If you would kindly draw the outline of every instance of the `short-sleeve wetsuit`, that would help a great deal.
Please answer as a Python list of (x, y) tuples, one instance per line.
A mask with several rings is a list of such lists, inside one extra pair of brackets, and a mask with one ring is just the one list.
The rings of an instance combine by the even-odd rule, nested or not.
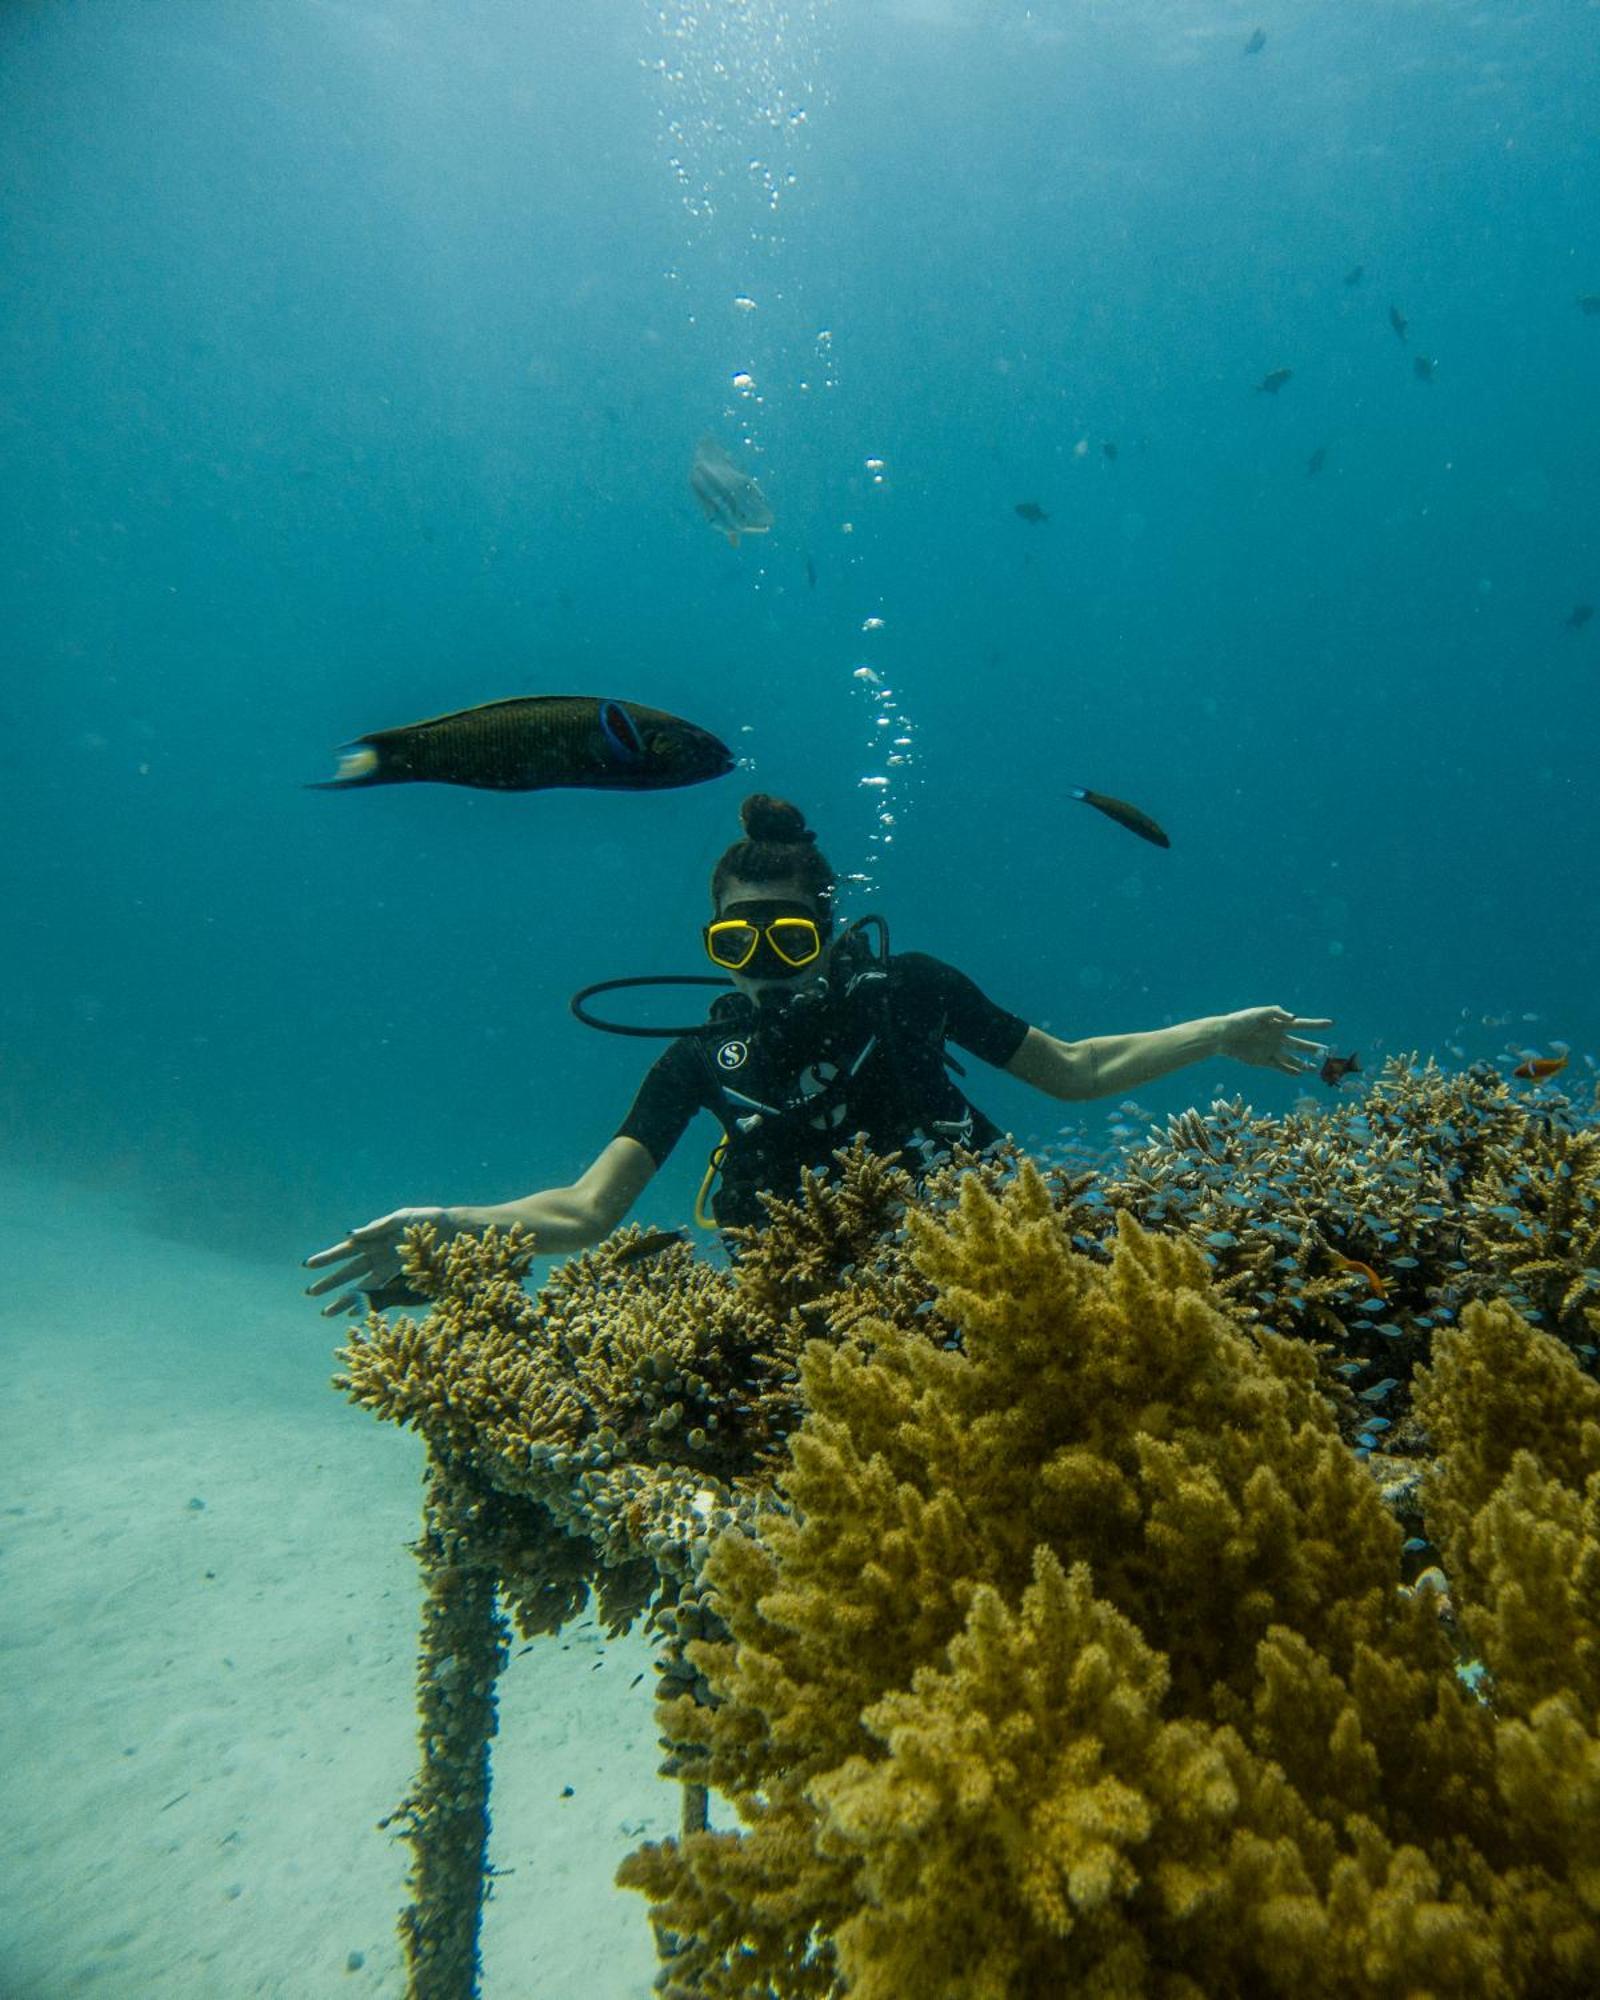
[(919, 1167), (954, 1143), (981, 1147), (1000, 1135), (996, 1127), (963, 1096), (946, 1067), (947, 1040), (1000, 1068), (1012, 1059), (1029, 1030), (1026, 1021), (991, 1002), (968, 976), (936, 958), (914, 952), (876, 961), (863, 951), (836, 955), (827, 982), (770, 1012), (734, 995), (717, 1002), (705, 1027), (676, 1039), (648, 1072), (617, 1135), (641, 1143), (659, 1168), (698, 1110), (712, 1111), (726, 1139), (712, 1209), (720, 1225), (760, 1222), (759, 1191), (792, 1194), (803, 1167), (828, 1165), (835, 1150), (861, 1132), (875, 1151)]

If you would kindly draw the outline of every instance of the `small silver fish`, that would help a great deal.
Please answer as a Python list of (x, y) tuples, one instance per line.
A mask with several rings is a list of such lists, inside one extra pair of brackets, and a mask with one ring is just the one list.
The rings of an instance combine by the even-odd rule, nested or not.
[(740, 470), (724, 448), (708, 435), (699, 441), (689, 476), (690, 488), (707, 521), (726, 536), (732, 546), (737, 547), (741, 535), (769, 533), (775, 519), (771, 507), (754, 478)]

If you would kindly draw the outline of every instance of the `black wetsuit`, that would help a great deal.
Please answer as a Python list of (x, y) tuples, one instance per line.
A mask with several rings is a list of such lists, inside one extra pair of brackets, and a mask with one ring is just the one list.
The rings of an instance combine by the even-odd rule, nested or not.
[(966, 1099), (949, 1072), (944, 1052), (947, 1039), (999, 1068), (1016, 1055), (1029, 1024), (991, 1002), (966, 974), (918, 952), (894, 955), (883, 963), (845, 940), (834, 954), (827, 981), (777, 1008), (761, 1008), (735, 994), (717, 1002), (705, 1027), (675, 1040), (649, 1071), (618, 1134), (642, 1144), (659, 1168), (697, 1111), (709, 1109), (722, 1125), (725, 1141), (712, 1208), (719, 1225), (760, 1222), (760, 1190), (788, 1196), (798, 1185), (801, 1168), (828, 1165), (834, 1152), (861, 1132), (877, 1153), (906, 1156), (918, 1168), (956, 1142), (980, 1148), (999, 1136), (998, 1129)]

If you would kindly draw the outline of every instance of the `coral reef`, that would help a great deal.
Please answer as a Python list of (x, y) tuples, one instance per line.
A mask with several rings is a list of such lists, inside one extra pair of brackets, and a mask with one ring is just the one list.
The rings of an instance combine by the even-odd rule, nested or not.
[[(1501, 1304), (1477, 1309), (1467, 1332), (1440, 1336), (1431, 1368), (1419, 1372), (1417, 1412), (1440, 1455), (1424, 1476), (1422, 1502), (1454, 1592), (1463, 1632), (1486, 1669), (1494, 1699), (1524, 1714), (1551, 1697), (1570, 1695), (1591, 1724), (1600, 1713), (1600, 1385), (1578, 1374), (1561, 1346)], [(1591, 1851), (1600, 1890), (1600, 1824), (1596, 1820)]]
[[(517, 1234), (408, 1241), (405, 1275), (426, 1316), (366, 1320), (344, 1352), (338, 1386), (377, 1416), (416, 1428), (430, 1449), (420, 1775), (398, 1816), (417, 1854), (406, 1935), (414, 1992), (435, 2000), (473, 1993), (493, 1687), (508, 1615), (524, 1636), (556, 1629), (591, 1597), (613, 1631), (648, 1610), (658, 1633), (667, 1765), (686, 1785), (684, 1840), (633, 1858), (626, 1877), (655, 1897), (668, 1993), (792, 1995), (1273, 1992), (1561, 1994), (1600, 1989), (1595, 1657), (1600, 1131), (1549, 1088), (1514, 1094), (1496, 1074), (1392, 1063), (1363, 1098), (1269, 1120), (1235, 1104), (1185, 1114), (1098, 1174), (1035, 1170), (1011, 1147), (960, 1157), (921, 1183), (855, 1146), (738, 1238), (729, 1268), (702, 1261), (676, 1232), (625, 1229), (525, 1290), (534, 1245)], [(732, 1802), (744, 1832), (705, 1831), (706, 1787)]]
[[(1027, 1164), (998, 1195), (969, 1178), (954, 1212), (910, 1217), (910, 1250), (959, 1346), (910, 1326), (860, 1320), (844, 1343), (811, 1343), (801, 1369), (807, 1415), (770, 1505), (711, 1548), (704, 1575), (727, 1636), (690, 1646), (712, 1699), (675, 1698), (662, 1711), (681, 1769), (729, 1798), (745, 1826), (640, 1849), (621, 1876), (654, 1899), (670, 1995), (1028, 1996), (1034, 1994), (1589, 1994), (1600, 1981), (1600, 1807), (1593, 1693), (1545, 1657), (1510, 1608), (1483, 1607), (1487, 1692), (1473, 1692), (1432, 1594), (1400, 1585), (1400, 1536), (1369, 1474), (1341, 1439), (1304, 1345), (1244, 1329), (1217, 1305), (1200, 1251), (1122, 1218), (1109, 1265), (1075, 1252), (1049, 1188)], [(1510, 1578), (1504, 1532), (1565, 1534), (1594, 1567), (1592, 1425), (1581, 1396), (1555, 1390), (1543, 1438), (1478, 1505), (1493, 1456), (1441, 1490), (1441, 1536), (1482, 1545), (1485, 1575)], [(1434, 1366), (1429, 1408), (1444, 1435), (1484, 1440), (1473, 1393), (1514, 1318), (1473, 1308)], [(1582, 1377), (1559, 1343), (1524, 1326), (1542, 1367), (1573, 1391)], [(1569, 1592), (1570, 1643), (1595, 1647), (1600, 1599)], [(1543, 1492), (1538, 1525), (1525, 1512), (1531, 1481)]]
[(1186, 1235), (1202, 1249), (1231, 1311), (1241, 1319), (1320, 1344), (1334, 1395), (1344, 1385), (1345, 1432), (1363, 1448), (1420, 1449), (1423, 1440), (1408, 1423), (1408, 1378), (1440, 1327), (1456, 1325), (1469, 1302), (1499, 1298), (1560, 1338), (1592, 1373), (1597, 1343), (1588, 1308), (1600, 1303), (1600, 1128), (1560, 1091), (1516, 1088), (1487, 1064), (1453, 1074), (1411, 1058), (1390, 1060), (1363, 1095), (1277, 1117), (1258, 1117), (1236, 1101), (1180, 1114), (1099, 1174), (1056, 1177), (1078, 1200), (1074, 1242), (1092, 1252), (1108, 1243), (1118, 1213)]
[(536, 1300), (522, 1286), (533, 1246), (515, 1231), (440, 1241), (426, 1228), (413, 1232), (405, 1253), (408, 1280), (433, 1300), (425, 1321), (369, 1319), (346, 1347), (336, 1384), (375, 1415), (420, 1431), (435, 1459), (517, 1506), (500, 1529), (506, 1586), (522, 1636), (558, 1629), (596, 1591), (608, 1630), (630, 1624), (666, 1574), (686, 1575), (691, 1544), (728, 1513), (733, 1486), (796, 1418), (794, 1363), (757, 1351), (768, 1325), (740, 1312), (730, 1275), (700, 1261), (676, 1237), (647, 1258), (636, 1253), (646, 1233), (628, 1229), (561, 1266)]

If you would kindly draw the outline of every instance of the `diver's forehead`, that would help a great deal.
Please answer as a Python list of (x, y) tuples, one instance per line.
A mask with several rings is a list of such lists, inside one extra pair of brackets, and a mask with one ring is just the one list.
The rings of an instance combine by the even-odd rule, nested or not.
[(805, 918), (815, 923), (820, 921), (818, 912), (813, 904), (806, 900), (763, 896), (746, 899), (725, 901), (719, 906), (718, 917), (724, 919), (744, 919), (759, 923), (778, 918)]
[(804, 885), (794, 881), (757, 883), (733, 877), (724, 884), (719, 901), (719, 908), (726, 911), (738, 905), (757, 904), (768, 906), (776, 904), (795, 906), (809, 914), (816, 914), (818, 909), (817, 899)]

